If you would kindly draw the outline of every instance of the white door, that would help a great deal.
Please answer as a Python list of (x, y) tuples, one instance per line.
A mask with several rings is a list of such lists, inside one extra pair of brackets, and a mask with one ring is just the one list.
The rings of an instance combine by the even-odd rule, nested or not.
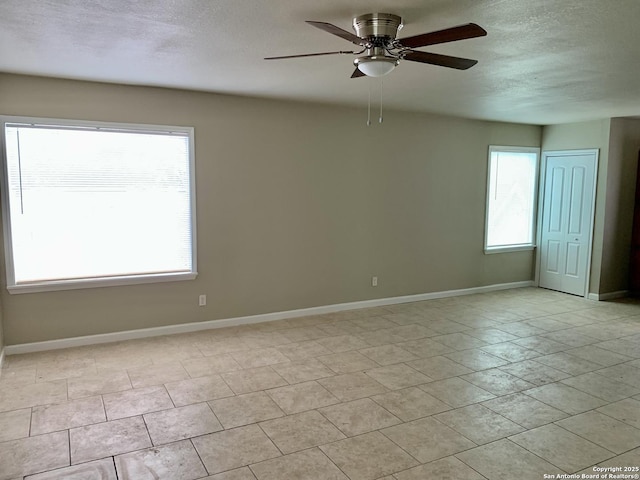
[(583, 296), (587, 295), (587, 284), (590, 264), (597, 161), (597, 150), (543, 152), (544, 184), (539, 250), (539, 286), (567, 293)]

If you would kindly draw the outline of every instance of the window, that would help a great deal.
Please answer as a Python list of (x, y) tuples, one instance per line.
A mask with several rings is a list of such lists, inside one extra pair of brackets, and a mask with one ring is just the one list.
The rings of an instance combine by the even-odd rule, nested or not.
[(196, 276), (195, 245), (195, 203), (193, 147), (193, 128), (80, 122), (74, 121), (9, 117), (1, 117), (4, 161), (3, 214), (8, 290), (17, 293), (112, 285), (190, 279)]
[(494, 253), (534, 248), (534, 220), (536, 204), (536, 193), (539, 149), (526, 147), (508, 147), (490, 146), (489, 153), (485, 239), (485, 253)]

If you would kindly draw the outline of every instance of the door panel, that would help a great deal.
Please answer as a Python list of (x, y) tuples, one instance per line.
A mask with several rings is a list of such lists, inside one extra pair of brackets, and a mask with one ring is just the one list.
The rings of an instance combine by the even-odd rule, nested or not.
[(593, 207), (597, 153), (577, 152), (568, 151), (545, 154), (546, 161), (544, 189), (542, 206), (539, 286), (577, 295), (585, 295), (587, 282), (593, 219)]
[(576, 277), (579, 275), (580, 267), (579, 263), (580, 257), (580, 245), (575, 243), (568, 243), (567, 248), (567, 254), (566, 275)]
[(563, 201), (562, 197), (563, 193), (564, 177), (564, 168), (553, 168), (552, 171), (551, 188), (550, 193), (551, 197), (549, 206), (550, 210), (550, 218), (549, 231), (557, 233), (561, 232)]
[(560, 268), (558, 264), (560, 256), (560, 242), (551, 240), (548, 241), (547, 260), (547, 271), (554, 273), (559, 273)]
[(572, 235), (581, 233), (582, 228), (582, 214), (584, 190), (584, 185), (585, 169), (581, 167), (573, 168), (570, 203), (569, 222), (568, 233)]

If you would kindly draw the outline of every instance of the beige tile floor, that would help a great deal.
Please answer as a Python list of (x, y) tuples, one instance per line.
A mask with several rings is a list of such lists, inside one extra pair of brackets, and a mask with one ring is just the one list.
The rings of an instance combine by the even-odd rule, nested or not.
[(593, 473), (593, 467), (640, 467), (640, 303), (631, 301), (595, 302), (541, 289), (525, 288), (177, 335), (8, 357), (0, 375), (0, 480), (37, 479), (297, 480), (542, 479), (545, 474)]

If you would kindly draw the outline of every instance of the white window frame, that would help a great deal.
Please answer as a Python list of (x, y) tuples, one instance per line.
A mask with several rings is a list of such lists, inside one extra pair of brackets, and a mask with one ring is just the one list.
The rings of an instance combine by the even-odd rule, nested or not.
[[(503, 253), (534, 250), (536, 247), (536, 228), (539, 178), (540, 166), (540, 155), (541, 149), (537, 147), (503, 146), (490, 145), (488, 153), (485, 216), (484, 253), (488, 254)], [(532, 235), (530, 243), (507, 245), (488, 247), (489, 221), (490, 191), (491, 177), (492, 173), (491, 168), (491, 160), (492, 154), (497, 152), (512, 153), (534, 153), (536, 156), (536, 162), (534, 176), (534, 183), (532, 195), (531, 228)]]
[[(197, 277), (196, 209), (194, 127), (121, 123), (15, 116), (0, 116), (0, 144), (2, 164), (1, 173), (2, 190), (1, 194), (3, 221), (3, 234), (7, 288), (10, 294), (30, 293), (140, 284), (192, 280)], [(179, 134), (188, 136), (189, 158), (191, 252), (191, 268), (189, 272), (136, 274), (119, 276), (74, 279), (54, 280), (21, 284), (16, 284), (15, 280), (8, 187), (8, 169), (5, 133), (6, 123), (64, 127), (139, 133)]]

